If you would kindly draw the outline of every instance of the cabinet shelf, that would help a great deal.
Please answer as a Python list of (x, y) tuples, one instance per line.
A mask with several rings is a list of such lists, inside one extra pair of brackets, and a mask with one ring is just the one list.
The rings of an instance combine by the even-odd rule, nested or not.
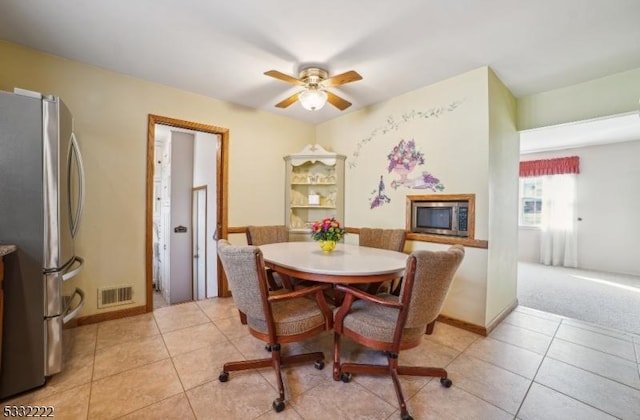
[[(286, 165), (285, 178), (285, 225), (289, 228), (289, 241), (311, 241), (309, 224), (327, 217), (334, 217), (344, 224), (344, 172), (345, 156), (330, 152), (317, 145), (308, 145), (301, 152), (283, 157)], [(297, 203), (319, 202), (319, 204), (292, 204)]]
[(334, 206), (313, 205), (312, 205), (291, 205), (290, 208), (293, 209), (336, 209), (336, 207)]
[(299, 233), (310, 234), (312, 230), (311, 228), (291, 228), (288, 230), (292, 233)]
[(297, 182), (293, 182), (289, 185), (311, 186), (329, 186), (338, 185), (335, 183), (307, 183)]

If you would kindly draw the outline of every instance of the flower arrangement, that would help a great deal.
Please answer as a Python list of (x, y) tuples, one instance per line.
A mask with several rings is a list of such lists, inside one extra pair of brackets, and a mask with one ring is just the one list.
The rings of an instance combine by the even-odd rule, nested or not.
[(424, 164), (424, 154), (416, 150), (415, 142), (413, 139), (408, 141), (402, 140), (393, 149), (388, 155), (387, 157), (389, 161), (388, 172), (391, 172), (393, 169), (402, 167), (407, 170), (411, 171), (416, 164), (420, 165)]
[(320, 221), (313, 223), (311, 237), (316, 241), (338, 241), (343, 238), (344, 232), (344, 228), (342, 228), (340, 222), (333, 217), (327, 217)]

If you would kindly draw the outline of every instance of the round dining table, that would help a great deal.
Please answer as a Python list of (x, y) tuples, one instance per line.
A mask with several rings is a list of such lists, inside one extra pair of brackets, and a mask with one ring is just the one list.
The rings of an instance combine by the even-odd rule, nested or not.
[(328, 253), (322, 251), (318, 243), (314, 242), (283, 242), (263, 245), (259, 246), (264, 258), (265, 266), (275, 271), (295, 278), (319, 282), (347, 284), (362, 284), (382, 282), (402, 277), (407, 261), (408, 255), (400, 252), (382, 249), (339, 243), (333, 251)]

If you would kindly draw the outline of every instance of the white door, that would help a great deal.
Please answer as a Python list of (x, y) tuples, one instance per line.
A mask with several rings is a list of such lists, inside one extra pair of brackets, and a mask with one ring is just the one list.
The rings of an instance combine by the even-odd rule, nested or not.
[(192, 214), (192, 195), (193, 185), (194, 135), (190, 133), (171, 132), (171, 220), (170, 259), (171, 263), (170, 286), (170, 304), (182, 303), (193, 300), (192, 287), (193, 278), (192, 267), (192, 228), (191, 224)]

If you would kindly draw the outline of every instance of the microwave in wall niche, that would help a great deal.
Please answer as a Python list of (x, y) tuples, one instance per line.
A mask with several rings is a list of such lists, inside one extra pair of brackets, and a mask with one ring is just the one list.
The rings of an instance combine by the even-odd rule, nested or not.
[(411, 207), (411, 232), (449, 236), (460, 237), (468, 237), (469, 201), (413, 201)]

